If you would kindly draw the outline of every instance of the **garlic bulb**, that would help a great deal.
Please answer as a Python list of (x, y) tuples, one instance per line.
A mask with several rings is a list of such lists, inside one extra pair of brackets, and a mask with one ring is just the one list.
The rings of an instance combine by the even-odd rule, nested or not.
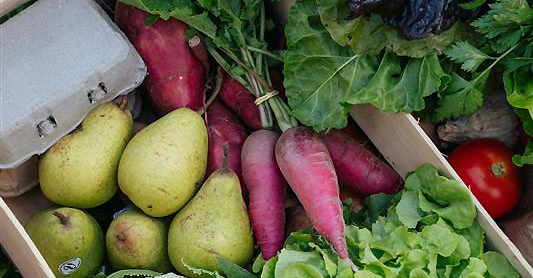
[(501, 141), (511, 149), (516, 144), (519, 135), (516, 128), (520, 121), (507, 101), (504, 93), (503, 93), (489, 94), (485, 95), (483, 106), (471, 115), (458, 118), (457, 120), (449, 121), (438, 127), (437, 132), (440, 139), (447, 142), (460, 143), (482, 138), (492, 138)]

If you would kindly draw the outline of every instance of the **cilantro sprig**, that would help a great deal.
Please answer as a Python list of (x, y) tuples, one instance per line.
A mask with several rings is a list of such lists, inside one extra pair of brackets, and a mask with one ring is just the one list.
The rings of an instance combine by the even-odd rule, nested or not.
[[(472, 25), (478, 33), (484, 36), (485, 44), (476, 47), (466, 42), (458, 42), (444, 53), (448, 58), (461, 65), (461, 69), (473, 77), (468, 80), (456, 74), (453, 79), (448, 90), (440, 95), (439, 108), (437, 108), (436, 119), (438, 121), (474, 112), (482, 103), (482, 91), (487, 82), (487, 78), (494, 69), (501, 71), (508, 102), (517, 109), (524, 109), (530, 112), (520, 116), (524, 122), (530, 122), (533, 116), (533, 82), (530, 77), (533, 73), (533, 9), (527, 0), (498, 0), (489, 5), (490, 9), (486, 14), (474, 21)], [(533, 136), (533, 131), (529, 134)]]

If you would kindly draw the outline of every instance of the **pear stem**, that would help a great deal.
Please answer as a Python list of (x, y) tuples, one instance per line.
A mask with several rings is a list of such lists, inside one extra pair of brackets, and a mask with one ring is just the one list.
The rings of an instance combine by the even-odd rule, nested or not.
[(63, 214), (60, 214), (62, 213), (56, 211), (52, 214), (57, 217), (62, 225), (68, 225), (69, 223), (69, 218)]
[(119, 107), (123, 112), (126, 109), (128, 102), (127, 96), (126, 95), (122, 95), (120, 100)]
[(222, 168), (224, 169), (228, 169), (228, 152), (229, 144), (228, 142), (224, 142), (223, 147), (223, 164)]

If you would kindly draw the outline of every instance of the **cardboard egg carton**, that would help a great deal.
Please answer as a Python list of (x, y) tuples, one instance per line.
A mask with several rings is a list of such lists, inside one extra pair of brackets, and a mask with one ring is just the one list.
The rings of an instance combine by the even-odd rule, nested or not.
[[(93, 108), (122, 94), (126, 94), (141, 84), (146, 74), (146, 65), (125, 36), (98, 4), (91, 0), (39, 0), (17, 15), (0, 25), (0, 107), (1, 111), (0, 126), (0, 171), (13, 170), (32, 157), (43, 153), (53, 144), (74, 129)], [(10, 177), (18, 176), (11, 173)]]

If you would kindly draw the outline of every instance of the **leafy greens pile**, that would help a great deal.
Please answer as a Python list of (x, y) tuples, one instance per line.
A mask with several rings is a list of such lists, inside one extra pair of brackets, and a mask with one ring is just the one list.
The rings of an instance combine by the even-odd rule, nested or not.
[(367, 210), (362, 214), (351, 213), (350, 204), (346, 204), (344, 217), (347, 224), (345, 232), (350, 258), (359, 270), (355, 272), (343, 261), (339, 259), (325, 239), (312, 231), (293, 232), (286, 240), (284, 247), (278, 255), (265, 262), (261, 257), (257, 258), (252, 267), (253, 274), (221, 258), (219, 264), (224, 276), (217, 272), (190, 268), (202, 277), (241, 277), (282, 278), (307, 277), (320, 278), (325, 277), (386, 278), (401, 277), (424, 278), (434, 277), (459, 278), (489, 277), (494, 278), (516, 278), (520, 276), (503, 255), (492, 251), (485, 251), (483, 230), (475, 220), (477, 214), (467, 189), (457, 182), (439, 175), (436, 168), (426, 163), (407, 176), (404, 190), (395, 195), (378, 194), (366, 198)]
[[(492, 72), (498, 80), (503, 82), (509, 103), (516, 108), (517, 113), (528, 128), (528, 133), (533, 135), (533, 81), (529, 77), (533, 72), (533, 11), (530, 0), (496, 0), (490, 7), (487, 13), (470, 24), (458, 22), (445, 32), (419, 40), (404, 40), (393, 27), (386, 26), (378, 15), (362, 16), (354, 20), (346, 20), (349, 11), (346, 0), (304, 0), (296, 3), (291, 9), (285, 31), (289, 47), (284, 56), (284, 69), (286, 90), (292, 114), (304, 124), (312, 126), (318, 131), (346, 126), (346, 115), (352, 104), (368, 103), (387, 113), (410, 112), (430, 109), (431, 120), (435, 122), (470, 114), (482, 105), (484, 93), (491, 84), (489, 76)], [(470, 5), (463, 5), (472, 9), (487, 1), (475, 1)]]

